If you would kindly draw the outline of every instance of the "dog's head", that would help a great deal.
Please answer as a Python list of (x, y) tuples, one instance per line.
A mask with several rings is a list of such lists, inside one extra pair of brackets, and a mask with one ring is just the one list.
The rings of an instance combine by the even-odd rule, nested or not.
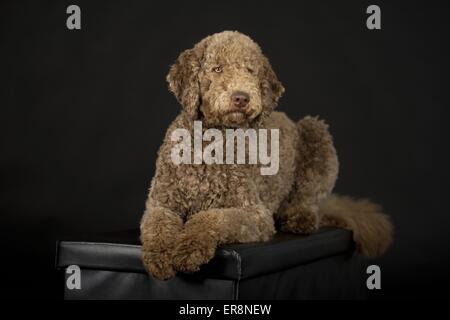
[(238, 32), (226, 31), (207, 37), (190, 49), (182, 52), (175, 63), (171, 66), (167, 79), (170, 88), (182, 106), (185, 113), (193, 119), (200, 119), (208, 126), (245, 127), (257, 123), (273, 110), (285, 89), (275, 75), (267, 58), (263, 55), (259, 46), (247, 36)]

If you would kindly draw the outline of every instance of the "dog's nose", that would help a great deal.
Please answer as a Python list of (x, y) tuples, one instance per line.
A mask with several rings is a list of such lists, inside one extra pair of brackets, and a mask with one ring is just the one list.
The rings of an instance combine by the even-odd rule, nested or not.
[(235, 91), (231, 96), (232, 103), (235, 107), (239, 108), (243, 108), (246, 107), (249, 102), (250, 98), (248, 94), (244, 92), (240, 91)]

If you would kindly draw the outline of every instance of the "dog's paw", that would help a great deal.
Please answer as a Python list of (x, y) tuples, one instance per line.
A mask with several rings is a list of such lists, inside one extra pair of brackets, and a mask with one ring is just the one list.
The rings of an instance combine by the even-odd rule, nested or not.
[(281, 223), (281, 229), (283, 232), (287, 232), (299, 234), (310, 234), (315, 232), (319, 227), (319, 219), (318, 215), (314, 212), (297, 212), (297, 213), (289, 215), (287, 219)]
[(173, 265), (176, 270), (182, 272), (195, 272), (199, 270), (201, 265), (208, 263), (214, 256), (217, 245), (217, 240), (212, 232), (202, 232), (200, 233), (184, 233), (180, 238), (173, 257)]
[(145, 267), (149, 274), (155, 278), (162, 280), (166, 280), (172, 278), (176, 275), (176, 271), (173, 267), (172, 260), (172, 256), (166, 252), (156, 252), (149, 250), (143, 249), (142, 254), (142, 260)]

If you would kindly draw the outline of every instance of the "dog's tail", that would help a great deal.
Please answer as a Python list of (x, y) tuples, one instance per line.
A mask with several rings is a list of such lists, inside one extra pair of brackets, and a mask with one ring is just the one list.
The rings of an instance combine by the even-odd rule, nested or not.
[(321, 226), (332, 226), (349, 230), (353, 232), (353, 238), (356, 244), (357, 251), (364, 256), (373, 257), (382, 256), (391, 244), (393, 237), (393, 226), (389, 217), (382, 212), (381, 206), (365, 199), (354, 199), (350, 197), (333, 194), (324, 201), (320, 207), (319, 212), (321, 216)]

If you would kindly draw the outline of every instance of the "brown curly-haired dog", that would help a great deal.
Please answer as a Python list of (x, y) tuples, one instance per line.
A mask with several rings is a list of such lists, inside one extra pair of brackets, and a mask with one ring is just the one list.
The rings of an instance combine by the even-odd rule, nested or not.
[[(352, 230), (359, 251), (366, 256), (376, 256), (382, 254), (390, 244), (392, 236), (392, 225), (378, 206), (365, 200), (353, 200), (347, 197), (339, 197), (331, 194), (338, 174), (338, 159), (326, 124), (317, 118), (307, 117), (294, 124), (284, 113), (273, 112), (284, 89), (258, 45), (248, 37), (238, 32), (225, 31), (205, 38), (191, 49), (184, 51), (171, 68), (167, 78), (170, 88), (184, 109), (170, 126), (159, 152), (154, 176), (141, 225), (142, 257), (147, 270), (156, 278), (165, 279), (175, 276), (176, 271), (193, 272), (212, 258), (218, 245), (241, 242), (267, 241), (276, 233), (275, 220), (282, 231), (307, 234), (313, 232), (320, 226), (336, 226)], [(202, 121), (203, 129), (216, 128), (223, 131), (227, 128), (252, 128), (279, 129), (279, 172), (274, 175), (261, 175), (258, 164), (174, 164), (171, 160), (171, 151), (176, 143), (170, 137), (176, 128), (186, 128), (193, 135), (194, 120)]]

